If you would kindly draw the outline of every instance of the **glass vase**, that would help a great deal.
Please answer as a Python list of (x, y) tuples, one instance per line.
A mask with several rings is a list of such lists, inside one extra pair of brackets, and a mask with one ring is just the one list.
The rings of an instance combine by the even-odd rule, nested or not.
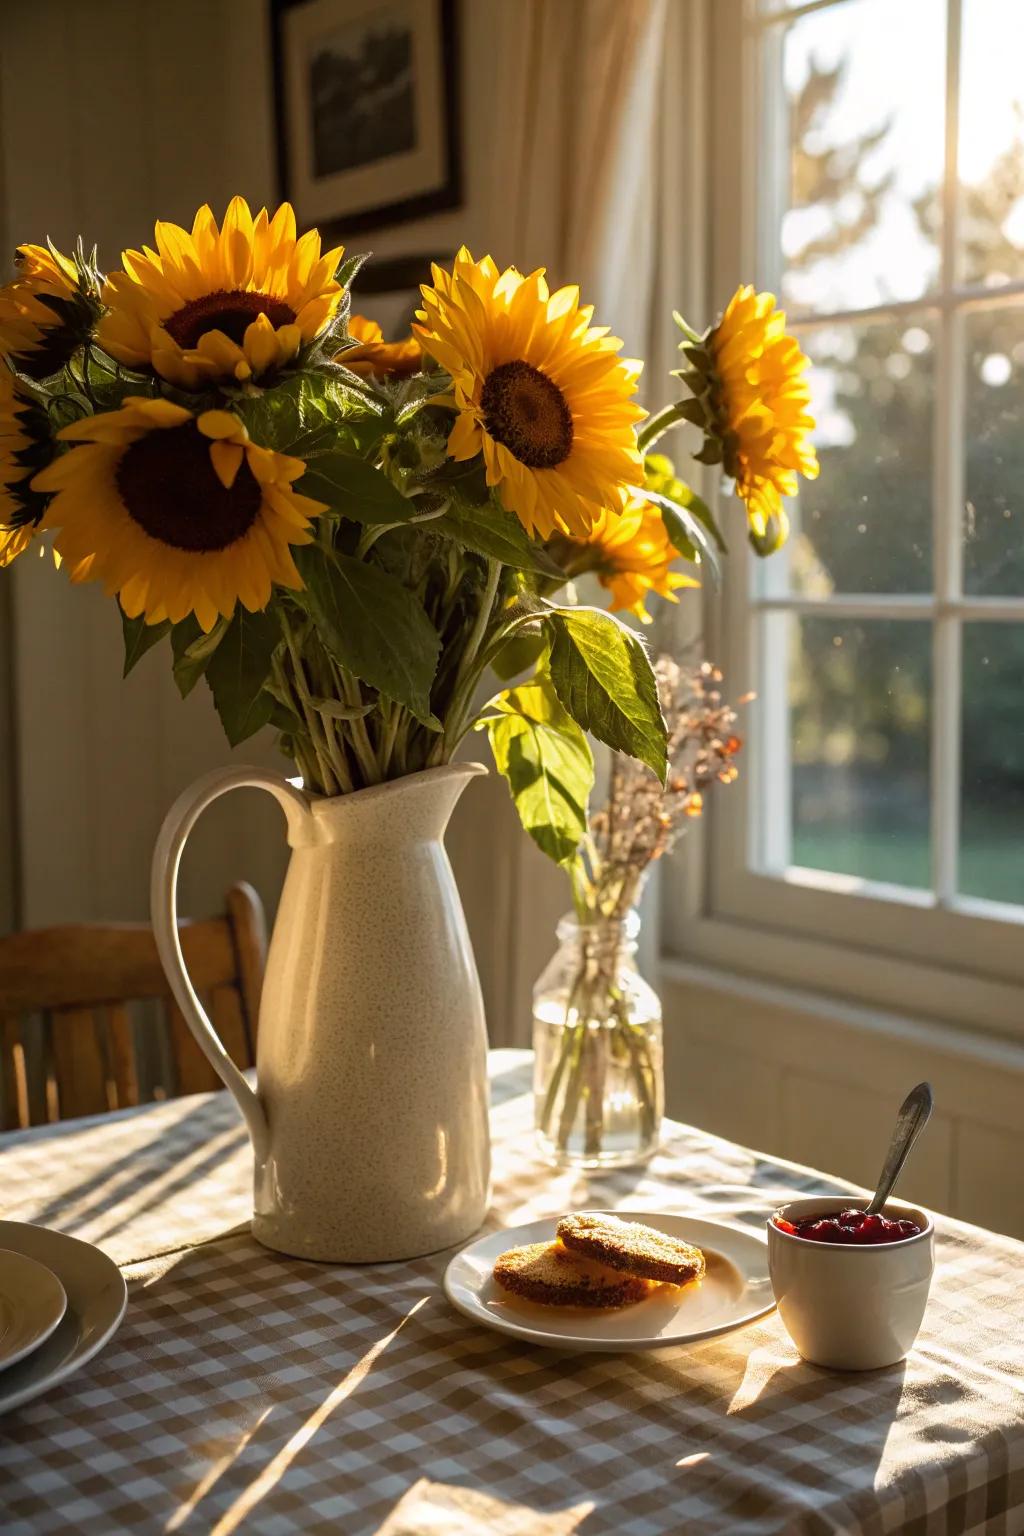
[(572, 914), (562, 918), (557, 929), (559, 948), (539, 978), (534, 991), (533, 1016), (535, 1123), (541, 1150), (555, 1165), (591, 1168), (621, 1167), (644, 1162), (652, 1156), (659, 1143), (664, 1098), (661, 1005), (656, 993), (640, 975), (635, 960), (640, 917), (633, 910), (623, 919), (600, 918), (581, 924)]

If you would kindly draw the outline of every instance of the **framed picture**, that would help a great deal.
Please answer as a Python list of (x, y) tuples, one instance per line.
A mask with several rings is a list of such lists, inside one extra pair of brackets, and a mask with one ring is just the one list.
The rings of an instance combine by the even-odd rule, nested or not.
[(423, 216), (458, 205), (461, 198), (456, 0), (272, 0), (275, 90), (279, 173), (283, 195), (294, 204), (300, 225), (318, 225), (328, 238)]

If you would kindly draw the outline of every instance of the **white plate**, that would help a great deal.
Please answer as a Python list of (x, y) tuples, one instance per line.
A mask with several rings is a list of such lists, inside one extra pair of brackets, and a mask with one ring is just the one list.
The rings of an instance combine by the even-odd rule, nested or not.
[(32, 1354), (0, 1375), (0, 1413), (18, 1406), (63, 1381), (92, 1358), (114, 1333), (124, 1314), (127, 1296), (124, 1278), (109, 1256), (91, 1245), (58, 1232), (23, 1223), (0, 1220), (0, 1247), (22, 1254), (51, 1270), (60, 1282), (67, 1296), (67, 1310), (55, 1331)]
[(67, 1301), (63, 1287), (55, 1275), (43, 1265), (19, 1252), (0, 1250), (0, 1370), (22, 1359), (53, 1333), (65, 1313)]
[(667, 1213), (618, 1210), (609, 1214), (646, 1224), (702, 1249), (708, 1265), (704, 1280), (684, 1287), (661, 1286), (637, 1304), (609, 1311), (541, 1306), (512, 1297), (492, 1280), (494, 1260), (510, 1248), (554, 1239), (559, 1217), (492, 1233), (464, 1249), (451, 1260), (445, 1273), (444, 1290), (451, 1303), (470, 1319), (530, 1343), (578, 1351), (627, 1351), (684, 1345), (737, 1329), (772, 1311), (774, 1304), (768, 1272), (766, 1241), (756, 1233), (710, 1221)]

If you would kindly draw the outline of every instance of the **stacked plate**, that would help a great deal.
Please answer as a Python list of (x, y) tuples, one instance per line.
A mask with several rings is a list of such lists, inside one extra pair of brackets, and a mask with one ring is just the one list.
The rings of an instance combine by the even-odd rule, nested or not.
[(0, 1412), (17, 1407), (59, 1383), (89, 1361), (115, 1332), (126, 1310), (126, 1289), (123, 1277), (111, 1259), (96, 1247), (53, 1230), (21, 1223), (0, 1220)]

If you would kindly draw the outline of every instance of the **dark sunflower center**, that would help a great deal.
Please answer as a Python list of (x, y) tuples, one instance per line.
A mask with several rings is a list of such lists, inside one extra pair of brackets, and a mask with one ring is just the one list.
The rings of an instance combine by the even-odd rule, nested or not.
[(182, 349), (194, 348), (202, 335), (209, 330), (220, 330), (238, 344), (242, 344), (246, 329), (259, 314), (266, 314), (275, 328), (294, 322), (296, 313), (282, 300), (261, 293), (236, 290), (210, 293), (187, 304), (163, 322), (165, 328)]
[(505, 446), (522, 463), (532, 468), (554, 468), (569, 456), (573, 440), (572, 417), (563, 393), (544, 373), (523, 361), (512, 361), (496, 368), (487, 377), (480, 396), (485, 428), (494, 439)]
[(231, 489), (226, 489), (216, 475), (210, 459), (210, 442), (192, 421), (178, 427), (152, 431), (128, 446), (116, 468), (117, 490), (129, 515), (149, 536), (176, 549), (197, 553), (222, 550), (241, 538), (257, 519), (262, 497), (260, 486), (244, 457)]

